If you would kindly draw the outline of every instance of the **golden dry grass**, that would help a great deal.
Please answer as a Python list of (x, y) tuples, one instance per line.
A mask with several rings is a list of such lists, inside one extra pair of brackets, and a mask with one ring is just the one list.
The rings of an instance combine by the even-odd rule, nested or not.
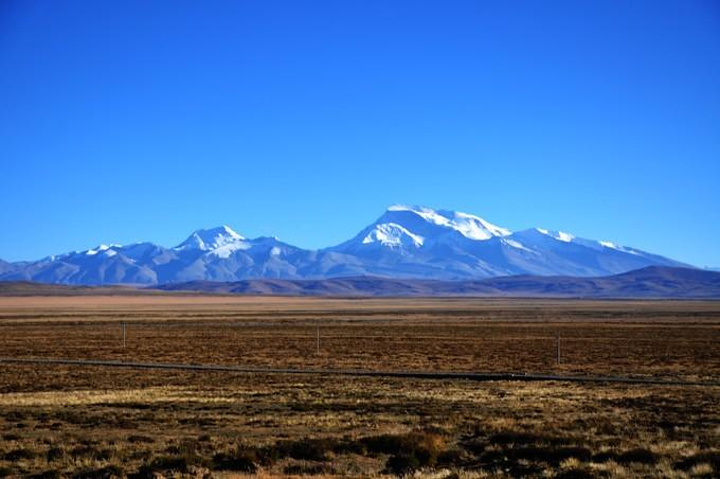
[[(419, 477), (714, 477), (720, 470), (720, 388), (493, 382), (442, 381), (107, 369), (89, 367), (4, 365), (0, 369), (0, 475), (51, 477), (148, 477), (152, 474), (233, 477), (253, 469), (258, 476), (298, 475), (367, 477), (409, 471)], [(383, 369), (560, 371), (567, 373), (616, 373), (717, 380), (720, 372), (720, 304), (696, 302), (612, 302), (426, 299), (418, 300), (339, 300), (173, 296), (169, 297), (0, 298), (0, 356), (92, 358), (269, 366)], [(555, 365), (555, 334), (560, 332), (563, 364)], [(321, 355), (315, 355), (316, 325), (321, 324)], [(121, 322), (128, 323), (127, 349), (122, 349)]]

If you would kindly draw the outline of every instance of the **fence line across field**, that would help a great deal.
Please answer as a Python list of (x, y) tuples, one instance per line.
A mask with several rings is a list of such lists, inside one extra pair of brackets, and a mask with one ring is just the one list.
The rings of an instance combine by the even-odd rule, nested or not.
[[(323, 338), (375, 338), (382, 335), (363, 334), (359, 335), (349, 333), (345, 334), (334, 332), (327, 332), (337, 328), (348, 328), (348, 323), (320, 323), (316, 321), (300, 322), (271, 322), (241, 323), (211, 322), (200, 321), (194, 322), (171, 322), (135, 320), (95, 321), (68, 322), (16, 322), (6, 323), (0, 322), (0, 328), (7, 326), (16, 328), (31, 327), (41, 325), (46, 329), (76, 327), (83, 328), (104, 327), (112, 329), (116, 328), (118, 323), (134, 329), (146, 329), (158, 327), (173, 329), (221, 327), (260, 329), (285, 328), (290, 330), (301, 328), (316, 328), (320, 324), (329, 331), (323, 332)], [(504, 342), (509, 341), (556, 340), (558, 334), (554, 328), (559, 324), (565, 324), (559, 322), (545, 324), (549, 332), (542, 334), (505, 335), (501, 337), (464, 337), (460, 335), (445, 334), (441, 335), (413, 334), (412, 329), (418, 327), (444, 327), (442, 323), (413, 324), (406, 327), (401, 323), (386, 324), (388, 329), (392, 329), (396, 332), (405, 329), (406, 334), (401, 337), (424, 340), (445, 340), (475, 342), (479, 340)], [(622, 338), (621, 336), (592, 336), (567, 334), (562, 336), (562, 340), (573, 341), (589, 340), (594, 341), (615, 341)], [(667, 337), (668, 341), (695, 343), (706, 343), (709, 339), (702, 339), (679, 337)], [(647, 338), (635, 337), (632, 342), (656, 342), (657, 338)], [(285, 334), (274, 332), (272, 337), (296, 337), (294, 333)], [(475, 324), (467, 328), (479, 329), (485, 326)], [(626, 325), (632, 327), (638, 325), (634, 323)], [(612, 327), (619, 327), (614, 322)], [(493, 322), (486, 325), (492, 327)]]
[(371, 377), (406, 378), (436, 380), (463, 380), (483, 382), (494, 381), (544, 382), (551, 381), (582, 383), (615, 383), (666, 386), (702, 387), (720, 387), (720, 381), (695, 381), (619, 376), (579, 376), (514, 372), (470, 372), (402, 371), (386, 371), (339, 369), (277, 368), (248, 367), (227, 365), (197, 364), (181, 364), (101, 360), (52, 359), (44, 358), (0, 358), (0, 364), (10, 365), (35, 364), (77, 366), (90, 366), (116, 368), (172, 370), (203, 371), (213, 371), (233, 373), (266, 374), (286, 374)]

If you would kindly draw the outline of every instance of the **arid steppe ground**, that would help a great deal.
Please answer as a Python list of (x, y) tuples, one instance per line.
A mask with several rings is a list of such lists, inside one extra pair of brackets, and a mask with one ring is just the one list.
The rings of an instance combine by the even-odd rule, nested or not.
[[(720, 473), (720, 388), (550, 382), (471, 381), (145, 370), (71, 366), (1, 364), (0, 373), (0, 475), (26, 477), (114, 477), (275, 475), (370, 476), (410, 474), (432, 477), (714, 477)], [(616, 375), (710, 382), (720, 379), (720, 303), (715, 302), (446, 299), (337, 299), (162, 295), (0, 297), (0, 357), (90, 359), (289, 368), (556, 373), (567, 375)]]

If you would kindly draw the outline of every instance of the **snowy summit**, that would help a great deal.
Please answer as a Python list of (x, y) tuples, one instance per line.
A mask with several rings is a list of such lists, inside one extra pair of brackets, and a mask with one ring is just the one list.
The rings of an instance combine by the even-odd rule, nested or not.
[(208, 229), (200, 229), (195, 231), (183, 242), (174, 248), (177, 250), (194, 250), (211, 251), (223, 246), (236, 243), (246, 239), (228, 226), (223, 225), (219, 227)]

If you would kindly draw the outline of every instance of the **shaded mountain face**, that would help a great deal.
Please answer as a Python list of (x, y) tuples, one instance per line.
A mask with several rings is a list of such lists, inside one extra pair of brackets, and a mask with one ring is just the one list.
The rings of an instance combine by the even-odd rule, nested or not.
[(0, 259), (0, 275), (2, 275), (10, 272), (14, 270), (16, 267), (13, 263), (10, 263)]
[(495, 225), (477, 216), (459, 212), (397, 205), (389, 208), (377, 221), (363, 229), (353, 238), (336, 246), (316, 251), (302, 249), (282, 242), (273, 237), (247, 239), (227, 226), (197, 230), (175, 247), (168, 248), (145, 242), (128, 245), (102, 245), (89, 250), (48, 257), (35, 262), (9, 263), (0, 262), (0, 281), (20, 280), (70, 284), (152, 284), (197, 281), (235, 281), (254, 278), (315, 279), (357, 276), (381, 276), (393, 278), (420, 278), (446, 280), (486, 278), (522, 274), (545, 275), (594, 276), (615, 274), (650, 266), (688, 266), (673, 260), (609, 242), (577, 238), (571, 234), (537, 228), (516, 232)]
[(695, 269), (663, 267), (649, 267), (618, 275), (599, 277), (538, 276), (514, 276), (476, 280), (451, 281), (362, 277), (308, 280), (256, 279), (222, 283), (203, 281), (160, 285), (155, 288), (167, 291), (188, 291), (210, 293), (264, 295), (311, 296), (370, 296), (398, 296), (402, 297), (423, 296), (527, 297), (549, 298), (654, 298), (705, 299), (720, 299), (720, 273)]

